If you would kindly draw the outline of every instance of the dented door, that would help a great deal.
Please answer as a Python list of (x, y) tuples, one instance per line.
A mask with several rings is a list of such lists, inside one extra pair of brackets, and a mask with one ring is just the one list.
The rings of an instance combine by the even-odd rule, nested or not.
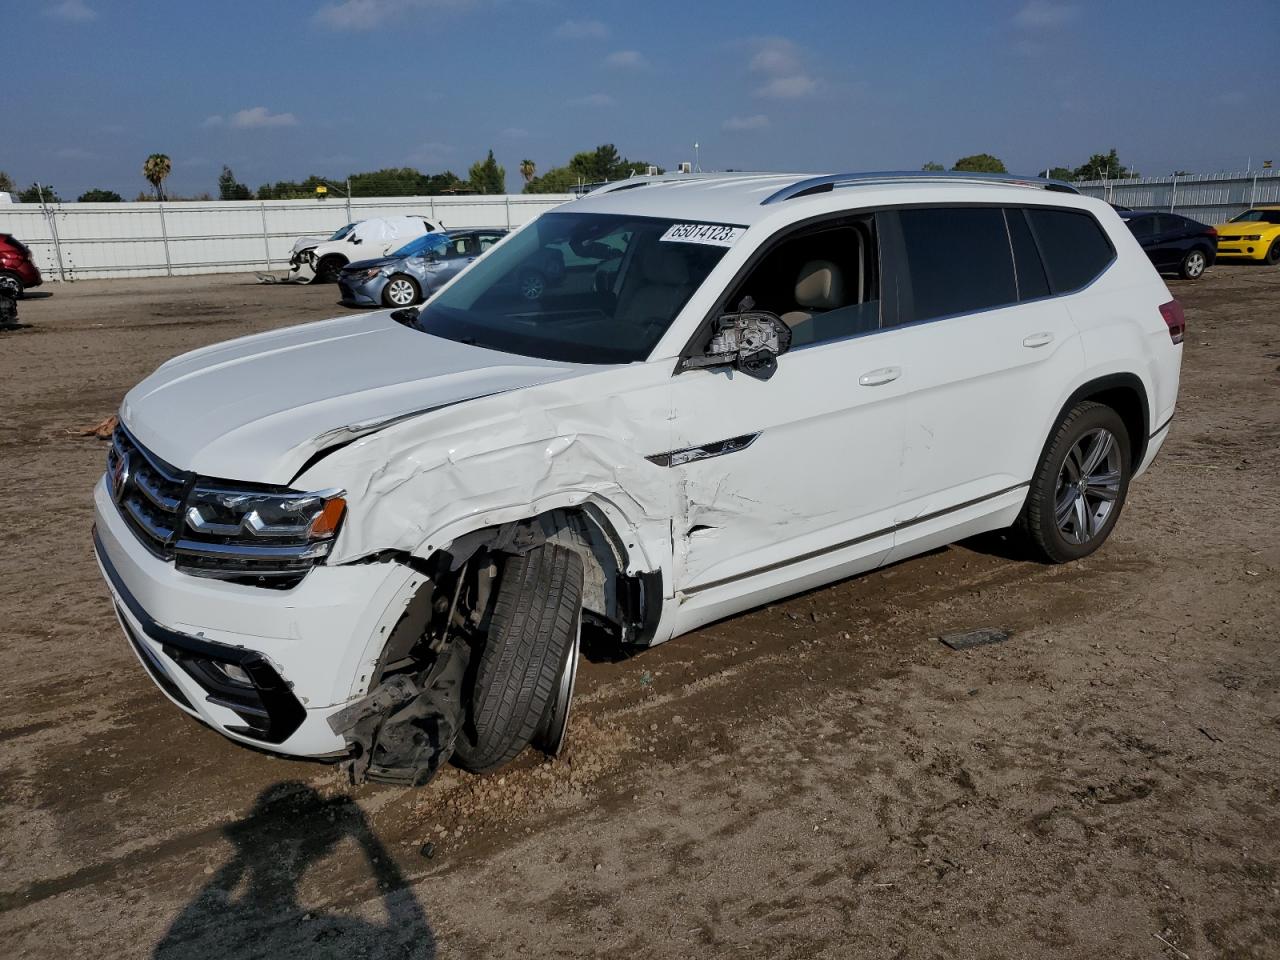
[(872, 567), (890, 547), (893, 509), (899, 497), (903, 415), (901, 383), (891, 374), (902, 362), (889, 338), (871, 335), (798, 348), (780, 357), (776, 375), (762, 382), (732, 370), (686, 371), (673, 379), (673, 448), (670, 468), (676, 475), (681, 513), (675, 520), (676, 586), (688, 596), (712, 590), (727, 594), (802, 580), (817, 571), (861, 557)]

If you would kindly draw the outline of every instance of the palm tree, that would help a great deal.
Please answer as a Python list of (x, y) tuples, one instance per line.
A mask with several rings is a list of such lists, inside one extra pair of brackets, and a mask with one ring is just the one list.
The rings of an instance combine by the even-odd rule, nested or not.
[(159, 153), (152, 153), (143, 164), (142, 172), (146, 180), (151, 183), (158, 200), (164, 200), (164, 195), (162, 187), (163, 182), (171, 172), (171, 160), (167, 155)]
[(519, 166), (519, 172), (527, 185), (536, 175), (536, 163), (530, 159), (523, 159)]

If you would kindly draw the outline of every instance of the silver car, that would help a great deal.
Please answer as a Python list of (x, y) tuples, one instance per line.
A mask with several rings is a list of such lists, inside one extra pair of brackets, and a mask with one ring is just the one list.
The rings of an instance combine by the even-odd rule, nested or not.
[(428, 234), (414, 239), (388, 256), (351, 263), (342, 269), (338, 277), (342, 301), (349, 305), (403, 307), (421, 302), (507, 233), (503, 229), (467, 229)]

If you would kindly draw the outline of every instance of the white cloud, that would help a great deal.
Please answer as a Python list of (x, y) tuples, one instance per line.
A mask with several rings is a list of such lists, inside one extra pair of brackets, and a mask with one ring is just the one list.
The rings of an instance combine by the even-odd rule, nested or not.
[(750, 69), (754, 72), (775, 76), (791, 74), (798, 72), (802, 59), (799, 49), (794, 42), (782, 37), (767, 37), (753, 41), (756, 51), (750, 63)]
[(1071, 4), (1053, 2), (1053, 0), (1031, 0), (1014, 15), (1014, 24), (1022, 29), (1043, 30), (1057, 28), (1073, 20), (1079, 14), (1079, 8)]
[(98, 13), (81, 0), (62, 0), (62, 2), (54, 3), (46, 7), (45, 12), (47, 16), (73, 23), (86, 23), (97, 19)]
[(220, 115), (212, 115), (203, 120), (200, 127), (208, 128), (221, 126), (225, 123), (225, 119)]
[(230, 116), (228, 122), (231, 127), (239, 129), (248, 129), (274, 127), (296, 126), (298, 122), (294, 114), (288, 112), (273, 114), (266, 107), (258, 106), (238, 111)]
[(622, 69), (640, 69), (650, 67), (649, 61), (637, 50), (620, 50), (610, 53), (604, 60), (606, 66)]
[(321, 25), (332, 29), (346, 31), (376, 29), (397, 18), (423, 10), (443, 13), (452, 12), (474, 5), (472, 0), (333, 0), (320, 8), (314, 15), (314, 20)]
[(528, 129), (521, 127), (514, 127), (508, 127), (501, 131), (500, 136), (505, 139), (525, 139), (529, 137), (530, 133)]
[(768, 128), (770, 124), (768, 117), (762, 113), (749, 116), (736, 116), (726, 119), (722, 125), (722, 130), (726, 132), (745, 132), (762, 130)]
[(755, 91), (757, 96), (773, 99), (799, 99), (810, 95), (817, 89), (817, 82), (812, 78), (804, 74), (776, 77)]
[(609, 28), (599, 20), (587, 19), (569, 19), (557, 26), (553, 32), (556, 37), (563, 39), (603, 39), (609, 36)]

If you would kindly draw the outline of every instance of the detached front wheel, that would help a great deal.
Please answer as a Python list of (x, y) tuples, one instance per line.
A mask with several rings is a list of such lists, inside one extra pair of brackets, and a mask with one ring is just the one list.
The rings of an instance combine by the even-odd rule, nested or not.
[(1113, 529), (1125, 501), (1132, 470), (1129, 433), (1121, 417), (1111, 408), (1088, 400), (1074, 407), (1064, 418), (1048, 444), (1031, 483), (1029, 494), (1018, 523), (1037, 553), (1048, 562), (1061, 563), (1085, 557), (1100, 547)]
[(546, 544), (523, 555), (508, 557), (503, 564), (488, 631), (471, 656), (475, 666), (465, 720), (455, 742), (454, 760), (472, 772), (490, 772), (513, 759), (537, 737), (555, 750), (562, 740), (572, 691), (581, 618), (584, 571), (582, 558), (572, 549)]

